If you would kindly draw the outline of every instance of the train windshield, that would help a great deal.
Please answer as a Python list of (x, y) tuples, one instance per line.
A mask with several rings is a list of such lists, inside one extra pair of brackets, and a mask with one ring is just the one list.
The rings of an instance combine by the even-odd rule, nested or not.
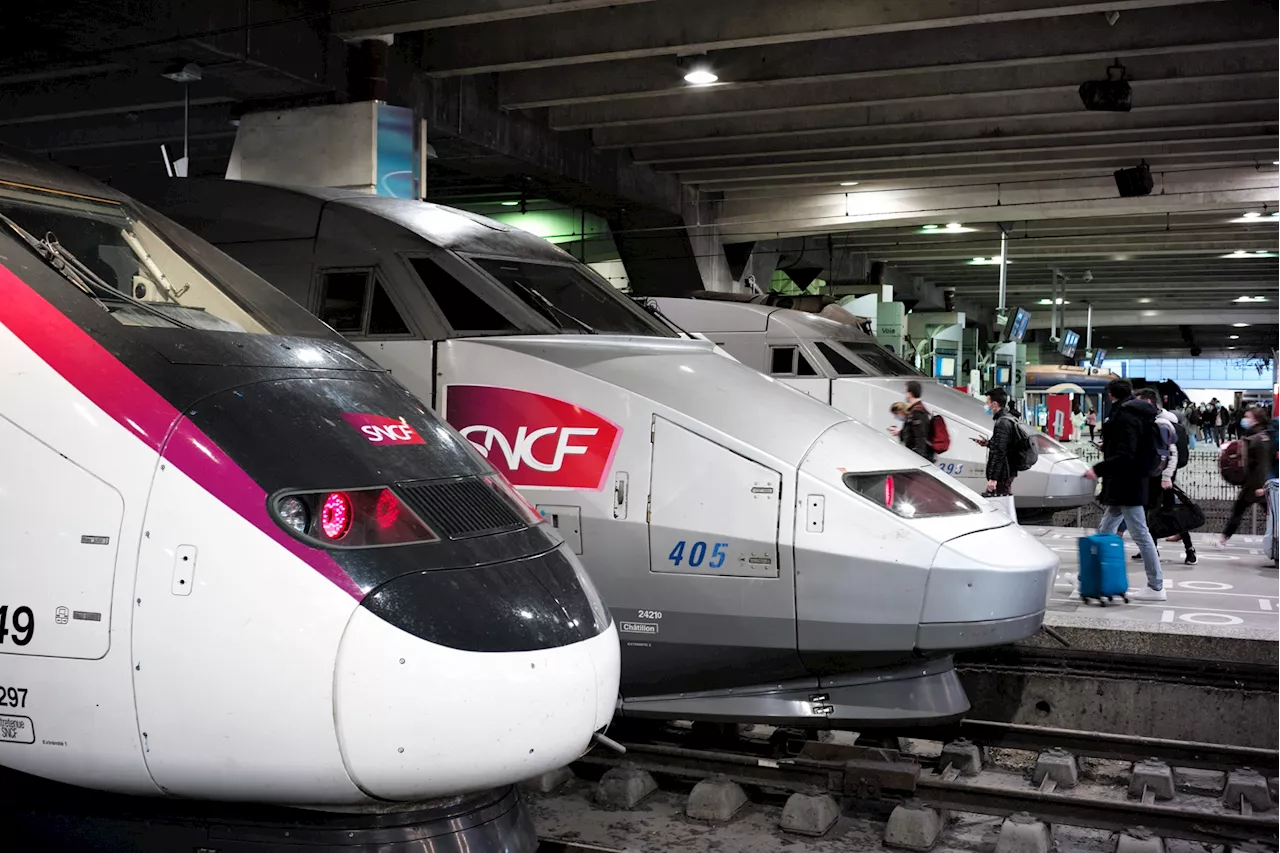
[(181, 328), (235, 333), (332, 337), (328, 329), (294, 306), (262, 280), (161, 216), (115, 202), (0, 185), (0, 231), (18, 240), (123, 325), (132, 327)]
[(829, 357), (838, 373), (843, 375), (896, 376), (904, 375), (919, 376), (924, 375), (907, 362), (891, 352), (873, 343), (858, 341), (830, 341), (818, 346), (837, 350), (844, 356), (843, 364), (849, 365), (849, 369), (844, 369)]
[(505, 288), (516, 298), (566, 332), (643, 336), (678, 337), (678, 333), (634, 303), (606, 282), (597, 279), (575, 266), (478, 257), (472, 256), (471, 260)]

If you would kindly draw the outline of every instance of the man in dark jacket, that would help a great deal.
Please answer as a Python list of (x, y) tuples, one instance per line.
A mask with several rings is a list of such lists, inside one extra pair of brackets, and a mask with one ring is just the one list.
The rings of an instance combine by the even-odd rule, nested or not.
[(899, 437), (904, 446), (931, 462), (935, 461), (935, 452), (930, 441), (930, 428), (931, 416), (921, 400), (922, 389), (920, 381), (910, 380), (905, 385), (907, 408), (905, 418)]
[(977, 443), (986, 447), (988, 452), (986, 468), (987, 494), (994, 496), (1006, 496), (1011, 494), (1012, 485), (1018, 471), (1012, 455), (1017, 441), (1015, 417), (1009, 406), (1006, 392), (999, 387), (988, 392), (985, 409), (993, 418), (993, 433), (990, 439), (981, 440)]
[(1154, 454), (1157, 410), (1151, 403), (1134, 397), (1131, 383), (1124, 379), (1114, 379), (1108, 385), (1107, 391), (1112, 403), (1111, 412), (1102, 429), (1102, 460), (1084, 474), (1089, 479), (1102, 478), (1102, 486), (1099, 501), (1105, 508), (1098, 527), (1100, 533), (1115, 533), (1123, 520), (1142, 557), (1147, 577), (1147, 586), (1132, 597), (1140, 601), (1165, 601), (1167, 596), (1163, 588), (1162, 570), (1157, 549), (1146, 522), (1145, 507), (1148, 500), (1149, 478), (1159, 461)]

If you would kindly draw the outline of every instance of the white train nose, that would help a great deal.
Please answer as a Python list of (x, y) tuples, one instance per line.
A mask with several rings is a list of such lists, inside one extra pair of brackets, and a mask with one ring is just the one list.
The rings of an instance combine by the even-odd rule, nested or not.
[(463, 651), (431, 643), (398, 628), (363, 607), (356, 609), (339, 646), (334, 684), (334, 715), (342, 757), (351, 779), (369, 795), (385, 800), (410, 801), (497, 787), (559, 767), (579, 757), (589, 746), (591, 733), (609, 722), (616, 704), (619, 660), (618, 639), (613, 625), (594, 637), (572, 644), (522, 652), (491, 653)]
[(967, 534), (946, 542), (937, 552), (928, 578), (916, 646), (923, 651), (954, 650), (1011, 643), (1038, 632), (1059, 563), (1056, 555), (1023, 529), (1013, 524)]

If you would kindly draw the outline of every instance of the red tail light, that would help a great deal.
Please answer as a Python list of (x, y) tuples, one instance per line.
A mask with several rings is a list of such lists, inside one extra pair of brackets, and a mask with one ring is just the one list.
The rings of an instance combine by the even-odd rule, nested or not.
[(325, 498), (321, 508), (320, 519), (321, 532), (329, 539), (336, 541), (345, 537), (350, 530), (352, 521), (351, 516), (352, 507), (350, 498), (343, 492), (335, 492), (330, 494)]
[(436, 541), (440, 538), (386, 487), (340, 491), (277, 495), (272, 504), (273, 512), (285, 528), (318, 546), (354, 548)]

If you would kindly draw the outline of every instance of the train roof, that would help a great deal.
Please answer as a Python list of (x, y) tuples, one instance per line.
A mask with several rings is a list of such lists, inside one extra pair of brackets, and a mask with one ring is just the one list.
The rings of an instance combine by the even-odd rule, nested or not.
[(574, 260), (572, 256), (536, 235), (476, 214), (423, 201), (376, 196), (356, 190), (297, 186), (222, 179), (173, 179), (138, 190), (140, 194), (176, 218), (193, 224), (205, 238), (217, 244), (286, 239), (311, 239), (317, 232), (322, 211), (329, 204), (357, 209), (393, 223), (413, 233), (435, 247), (465, 253), (515, 256), (535, 261), (562, 262)]
[(0, 180), (15, 184), (117, 202), (129, 201), (127, 196), (107, 185), (55, 162), (36, 156), (4, 143), (0, 143)]

